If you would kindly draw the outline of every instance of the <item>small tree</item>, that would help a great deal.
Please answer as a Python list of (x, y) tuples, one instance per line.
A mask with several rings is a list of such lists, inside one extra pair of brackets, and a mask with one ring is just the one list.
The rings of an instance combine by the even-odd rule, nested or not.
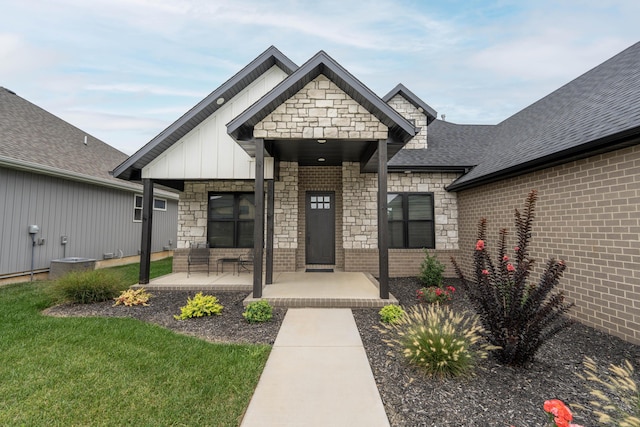
[(425, 257), (420, 268), (419, 280), (427, 287), (438, 287), (442, 284), (445, 267), (437, 258), (435, 254), (432, 257), (425, 248)]
[(527, 198), (523, 214), (516, 208), (515, 213), (515, 224), (517, 232), (517, 245), (514, 249), (515, 255), (513, 262), (506, 253), (506, 229), (501, 229), (499, 235), (497, 264), (493, 263), (486, 248), (486, 218), (479, 221), (477, 241), (474, 253), (475, 282), (467, 281), (453, 256), (452, 262), (470, 301), (479, 315), (487, 334), (487, 339), (492, 345), (500, 347), (495, 354), (500, 362), (510, 365), (522, 365), (533, 359), (536, 352), (543, 343), (567, 326), (571, 323), (564, 315), (574, 304), (565, 303), (563, 292), (552, 293), (566, 267), (563, 260), (549, 259), (538, 284), (528, 284), (527, 280), (533, 267), (534, 260), (529, 257), (528, 248), (531, 236), (537, 192), (532, 189)]

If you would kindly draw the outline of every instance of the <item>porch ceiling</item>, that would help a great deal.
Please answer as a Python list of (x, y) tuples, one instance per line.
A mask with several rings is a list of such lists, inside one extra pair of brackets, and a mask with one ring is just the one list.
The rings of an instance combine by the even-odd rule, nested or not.
[(265, 141), (265, 145), (268, 152), (279, 161), (296, 162), (301, 166), (338, 166), (345, 162), (354, 162), (367, 163), (373, 153), (377, 147), (377, 141), (355, 140), (333, 140), (329, 139), (322, 143), (317, 140), (275, 140)]

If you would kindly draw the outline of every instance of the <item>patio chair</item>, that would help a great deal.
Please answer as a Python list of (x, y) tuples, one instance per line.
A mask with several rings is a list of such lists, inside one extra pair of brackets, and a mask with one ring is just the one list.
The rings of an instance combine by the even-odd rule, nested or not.
[[(248, 272), (251, 272), (253, 268), (254, 261), (254, 257), (253, 250), (249, 250), (246, 254), (240, 256), (238, 260), (238, 272), (239, 274), (242, 268)], [(248, 268), (248, 266), (251, 266), (251, 269)]]
[(192, 265), (207, 265), (207, 274), (209, 277), (210, 269), (210, 263), (209, 259), (210, 257), (209, 249), (207, 244), (197, 244), (193, 243), (190, 246), (188, 257), (188, 272), (187, 277), (189, 277), (191, 271)]

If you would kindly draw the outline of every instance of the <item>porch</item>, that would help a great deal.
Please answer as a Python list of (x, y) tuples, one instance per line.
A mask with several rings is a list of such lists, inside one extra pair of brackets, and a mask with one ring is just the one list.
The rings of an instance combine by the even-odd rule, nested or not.
[(223, 273), (219, 274), (193, 273), (188, 278), (186, 272), (179, 272), (166, 275), (153, 280), (143, 287), (149, 290), (180, 290), (199, 291), (215, 293), (217, 291), (246, 291), (248, 295), (244, 301), (244, 305), (257, 300), (267, 300), (272, 306), (293, 308), (304, 307), (343, 308), (373, 308), (382, 307), (388, 304), (397, 304), (397, 300), (393, 295), (389, 295), (389, 299), (381, 299), (378, 281), (371, 275), (367, 273), (353, 272), (309, 273), (305, 272), (274, 272), (273, 283), (262, 287), (262, 298), (253, 298), (251, 292), (253, 288), (253, 274), (245, 274)]

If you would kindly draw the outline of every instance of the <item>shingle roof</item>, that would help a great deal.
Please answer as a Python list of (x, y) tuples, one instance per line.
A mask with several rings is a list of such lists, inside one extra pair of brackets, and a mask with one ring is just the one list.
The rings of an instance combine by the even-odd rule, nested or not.
[(144, 166), (148, 164), (213, 113), (223, 104), (216, 102), (219, 98), (223, 98), (223, 102), (232, 98), (270, 68), (276, 65), (288, 74), (294, 73), (298, 66), (273, 46), (271, 46), (250, 63), (163, 131), (128, 159), (113, 170), (114, 176), (122, 179), (135, 180)]
[[(468, 150), (476, 153), (479, 159), (477, 166), (450, 186), (450, 191), (467, 188), (511, 175), (525, 173), (560, 163), (640, 142), (640, 42), (632, 46), (497, 125), (493, 137), (476, 133), (477, 128), (470, 128), (470, 135), (464, 136)], [(430, 138), (441, 138), (436, 128), (430, 128)]]
[(17, 95), (10, 90), (0, 87), (0, 158), (8, 159), (27, 164), (35, 164), (122, 184), (123, 182), (114, 178), (108, 173), (111, 169), (126, 159), (127, 155)]
[[(426, 149), (402, 149), (389, 162), (389, 170), (458, 170), (465, 171), (478, 164), (482, 155), (481, 147), (489, 145), (498, 128), (493, 125), (460, 125), (435, 119), (428, 127), (428, 145)], [(468, 149), (471, 145), (475, 149)]]

